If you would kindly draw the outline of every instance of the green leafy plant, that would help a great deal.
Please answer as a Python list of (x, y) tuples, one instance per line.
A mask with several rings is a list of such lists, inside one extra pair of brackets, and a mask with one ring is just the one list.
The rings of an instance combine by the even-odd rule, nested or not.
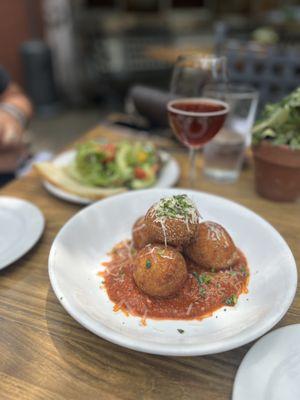
[(298, 88), (280, 101), (280, 102), (272, 104), (267, 104), (264, 109), (261, 118), (257, 121), (252, 130), (253, 136), (252, 142), (255, 145), (259, 144), (262, 140), (266, 140), (275, 145), (286, 145), (295, 150), (300, 148), (300, 86)]

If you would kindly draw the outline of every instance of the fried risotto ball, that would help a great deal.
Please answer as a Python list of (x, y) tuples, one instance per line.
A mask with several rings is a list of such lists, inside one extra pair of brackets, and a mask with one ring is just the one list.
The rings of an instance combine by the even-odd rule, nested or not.
[(139, 218), (138, 218), (134, 224), (132, 230), (132, 236), (134, 248), (138, 250), (143, 248), (146, 245), (150, 243), (149, 235), (147, 227), (145, 223), (144, 217), (143, 216)]
[(133, 276), (136, 284), (140, 290), (152, 297), (166, 298), (176, 294), (183, 285), (187, 277), (187, 269), (185, 261), (181, 253), (172, 248), (159, 245), (148, 245), (138, 252), (135, 258)]
[(202, 267), (208, 269), (213, 269), (218, 270), (231, 267), (233, 265), (238, 261), (239, 256), (233, 240), (227, 231), (220, 225), (211, 221), (207, 221), (199, 224), (194, 240), (186, 247), (185, 254), (197, 264)]
[(166, 245), (177, 246), (183, 246), (190, 242), (196, 233), (199, 217), (198, 211), (192, 201), (185, 195), (176, 195), (171, 197), (162, 199), (151, 207), (146, 214), (145, 221), (149, 234), (150, 240), (155, 243), (162, 243)]

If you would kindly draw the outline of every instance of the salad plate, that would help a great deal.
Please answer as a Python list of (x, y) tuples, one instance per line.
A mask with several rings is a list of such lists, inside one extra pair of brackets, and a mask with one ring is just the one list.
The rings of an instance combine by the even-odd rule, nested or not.
[[(297, 272), (294, 258), (287, 244), (277, 231), (265, 220), (250, 210), (238, 204), (220, 197), (205, 193), (181, 189), (150, 189), (130, 192), (108, 198), (87, 207), (78, 213), (68, 221), (55, 238), (49, 256), (49, 276), (55, 294), (67, 312), (83, 326), (100, 337), (122, 346), (135, 350), (154, 354), (184, 356), (211, 354), (229, 350), (243, 345), (259, 337), (268, 331), (284, 316), (294, 297), (297, 285)], [(162, 198), (181, 194), (185, 194), (190, 197), (203, 217), (208, 220), (217, 221), (228, 229), (237, 247), (242, 249), (248, 263), (250, 274), (247, 293), (242, 294), (234, 307), (222, 307), (206, 318), (189, 320), (147, 319), (146, 324), (141, 323), (141, 318), (126, 314), (119, 310), (114, 309), (114, 303), (109, 299), (106, 290), (102, 288), (101, 263), (109, 260), (108, 253), (115, 244), (131, 237), (131, 229), (136, 219), (145, 213), (153, 203)]]
[[(180, 175), (180, 168), (178, 163), (169, 153), (162, 151), (158, 151), (158, 154), (162, 163), (161, 167), (155, 181), (151, 187), (156, 188), (168, 188), (174, 186), (178, 180)], [(58, 186), (47, 180), (43, 180), (43, 184), (47, 191), (53, 195), (63, 200), (84, 205), (92, 203), (96, 199), (89, 198), (89, 196), (78, 195), (70, 192), (61, 187)], [(68, 166), (73, 163), (76, 156), (76, 150), (71, 150), (62, 153), (54, 159), (52, 163), (54, 166), (63, 168)], [(111, 189), (111, 195), (128, 190), (126, 189)], [(108, 192), (110, 189), (107, 189)]]

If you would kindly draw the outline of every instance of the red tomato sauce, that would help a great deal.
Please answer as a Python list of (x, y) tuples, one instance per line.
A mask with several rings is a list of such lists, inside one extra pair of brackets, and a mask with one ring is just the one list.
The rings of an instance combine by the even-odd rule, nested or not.
[(130, 241), (124, 241), (115, 246), (110, 254), (112, 259), (108, 262), (102, 264), (106, 267), (104, 273), (101, 273), (104, 279), (104, 286), (111, 301), (115, 304), (114, 311), (122, 310), (127, 315), (129, 314), (141, 317), (144, 322), (146, 318), (159, 319), (182, 319), (186, 320), (199, 319), (209, 316), (216, 310), (224, 306), (234, 306), (238, 300), (238, 296), (242, 293), (247, 293), (247, 286), (249, 278), (249, 270), (245, 256), (239, 250), (240, 260), (234, 267), (216, 272), (204, 270), (193, 264), (190, 260), (186, 259), (188, 270), (188, 277), (184, 285), (181, 289), (174, 297), (166, 299), (153, 298), (139, 290), (134, 281), (133, 276), (133, 271), (134, 267), (133, 260), (135, 250), (133, 249)]

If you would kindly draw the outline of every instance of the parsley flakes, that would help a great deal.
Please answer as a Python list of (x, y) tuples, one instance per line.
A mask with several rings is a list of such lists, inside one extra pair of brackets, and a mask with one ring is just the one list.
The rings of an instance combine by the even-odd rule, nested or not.
[(206, 293), (206, 288), (202, 285), (207, 285), (211, 282), (212, 278), (208, 275), (204, 273), (200, 274), (202, 275), (197, 274), (199, 273), (195, 271), (192, 273), (195, 278), (196, 279), (199, 286), (199, 293), (201, 297), (205, 297)]
[(238, 298), (236, 294), (234, 294), (232, 295), (225, 300), (225, 304), (229, 306), (234, 306), (237, 302)]
[(249, 274), (245, 266), (242, 266), (241, 269), (241, 273), (243, 277), (248, 277), (249, 275)]
[(177, 195), (170, 197), (161, 199), (155, 208), (156, 214), (158, 218), (171, 218), (182, 219), (190, 221), (198, 220), (198, 214), (192, 201), (185, 195)]

